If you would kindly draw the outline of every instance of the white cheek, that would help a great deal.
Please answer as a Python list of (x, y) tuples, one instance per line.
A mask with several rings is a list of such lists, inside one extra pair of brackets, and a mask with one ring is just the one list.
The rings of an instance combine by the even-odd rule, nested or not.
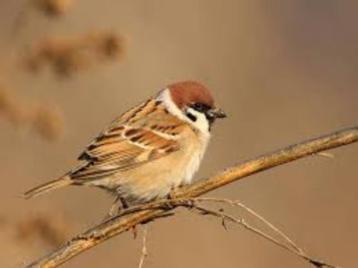
[(191, 108), (188, 108), (187, 111), (188, 111), (196, 117), (196, 121), (195, 122), (189, 119), (173, 102), (168, 89), (165, 89), (161, 91), (157, 97), (157, 99), (163, 101), (170, 113), (184, 121), (188, 122), (189, 123), (197, 129), (199, 130), (203, 137), (201, 138), (208, 139), (210, 136), (209, 127), (209, 123), (204, 114), (197, 111)]
[(191, 124), (198, 129), (203, 133), (209, 133), (209, 123), (205, 115), (204, 114), (199, 112), (194, 109), (188, 107), (187, 112), (193, 115), (196, 119), (195, 121), (191, 121), (189, 118)]

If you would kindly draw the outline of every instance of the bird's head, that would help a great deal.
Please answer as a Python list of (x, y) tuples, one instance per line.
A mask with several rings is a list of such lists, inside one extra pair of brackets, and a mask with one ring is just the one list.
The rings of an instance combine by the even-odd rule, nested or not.
[(224, 111), (216, 107), (214, 99), (209, 89), (200, 83), (193, 81), (184, 81), (182, 82), (178, 82), (170, 85), (159, 94), (159, 98), (161, 98), (168, 108), (169, 112), (188, 122), (201, 131), (209, 131), (216, 119), (227, 117)]

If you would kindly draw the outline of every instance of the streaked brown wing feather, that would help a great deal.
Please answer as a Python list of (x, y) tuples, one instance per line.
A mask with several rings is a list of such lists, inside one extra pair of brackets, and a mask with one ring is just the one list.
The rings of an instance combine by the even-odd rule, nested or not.
[(154, 100), (152, 100), (131, 110), (112, 122), (108, 129), (102, 132), (86, 149), (78, 158), (86, 162), (81, 167), (73, 171), (71, 175), (72, 179), (77, 180), (84, 180), (99, 179), (113, 174), (119, 172), (134, 168), (153, 160), (158, 159), (178, 150), (180, 145), (177, 139), (179, 134), (180, 128), (184, 127), (181, 121), (167, 112), (164, 106)]

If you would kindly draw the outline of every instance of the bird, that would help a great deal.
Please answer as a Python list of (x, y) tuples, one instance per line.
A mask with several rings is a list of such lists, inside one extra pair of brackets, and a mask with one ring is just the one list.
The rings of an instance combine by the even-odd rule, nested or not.
[(212, 126), (216, 119), (225, 118), (227, 114), (221, 109), (216, 107), (213, 96), (210, 90), (200, 82), (188, 80), (173, 83), (160, 90), (158, 93), (114, 119), (84, 150), (78, 158), (79, 163), (71, 170), (59, 178), (31, 189), (22, 195), (27, 199), (70, 185), (91, 186), (102, 188), (114, 195), (121, 208), (126, 208), (130, 206), (168, 197), (172, 190), (190, 184), (201, 163), (211, 136)]

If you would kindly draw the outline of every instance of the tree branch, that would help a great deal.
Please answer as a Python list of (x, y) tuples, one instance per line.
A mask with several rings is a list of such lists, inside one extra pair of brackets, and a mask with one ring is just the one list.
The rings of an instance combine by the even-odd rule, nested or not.
[[(248, 161), (242, 163), (225, 171), (220, 174), (198, 182), (187, 187), (180, 188), (173, 193), (173, 197), (178, 198), (187, 198), (196, 197), (235, 181), (237, 181), (248, 176), (307, 156), (314, 155), (320, 152), (356, 142), (358, 141), (358, 126), (342, 130), (323, 136), (293, 145), (287, 147), (274, 152), (266, 154)], [(173, 208), (154, 207), (153, 209), (145, 211), (141, 210), (125, 216), (121, 215), (116, 216), (86, 231), (68, 242), (63, 246), (27, 266), (28, 268), (43, 267), (49, 268), (58, 266), (86, 250), (91, 248), (105, 241), (134, 227), (139, 224), (144, 224), (157, 218), (168, 216), (168, 212)]]

